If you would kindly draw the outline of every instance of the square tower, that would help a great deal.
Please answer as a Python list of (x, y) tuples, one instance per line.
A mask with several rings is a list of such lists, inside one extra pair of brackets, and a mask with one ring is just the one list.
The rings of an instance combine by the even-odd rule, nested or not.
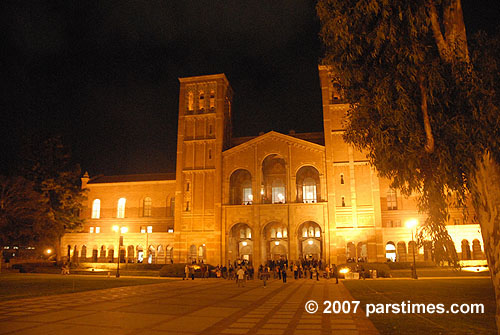
[(176, 177), (175, 212), (175, 257), (178, 262), (190, 262), (195, 261), (216, 264), (221, 262), (221, 238), (222, 166), (222, 151), (229, 146), (231, 138), (231, 113), (232, 91), (228, 81), (224, 74), (179, 78), (180, 84)]

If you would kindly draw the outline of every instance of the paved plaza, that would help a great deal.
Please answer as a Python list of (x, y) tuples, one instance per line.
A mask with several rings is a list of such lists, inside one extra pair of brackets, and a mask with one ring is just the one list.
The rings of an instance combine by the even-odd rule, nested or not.
[[(285, 284), (277, 280), (271, 280), (264, 289), (260, 280), (248, 281), (244, 287), (238, 288), (235, 282), (219, 279), (200, 280), (188, 281), (177, 280), (170, 282), (149, 285), (124, 287), (2, 302), (0, 308), (0, 334), (55, 334), (90, 334), (94, 335), (107, 334), (271, 334), (275, 335), (290, 334), (318, 335), (323, 334), (379, 334), (372, 324), (360, 310), (357, 314), (322, 314), (322, 300), (354, 300), (342, 284), (337, 285), (331, 280), (290, 280)], [(308, 314), (303, 306), (311, 299), (318, 301), (321, 309), (315, 314)]]

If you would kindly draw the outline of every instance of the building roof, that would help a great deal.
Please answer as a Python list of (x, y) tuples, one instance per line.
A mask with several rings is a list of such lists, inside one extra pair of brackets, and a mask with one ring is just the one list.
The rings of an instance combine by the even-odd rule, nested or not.
[(110, 183), (129, 182), (157, 181), (172, 180), (176, 179), (176, 173), (156, 173), (154, 174), (140, 174), (126, 175), (104, 176), (102, 175), (91, 178), (88, 182), (88, 184)]

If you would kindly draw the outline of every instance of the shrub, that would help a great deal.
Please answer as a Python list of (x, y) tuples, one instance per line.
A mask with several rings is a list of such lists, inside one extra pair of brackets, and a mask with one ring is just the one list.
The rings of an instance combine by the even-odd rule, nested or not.
[[(386, 264), (388, 265), (391, 270), (402, 270), (411, 269), (413, 262), (387, 262)], [(422, 262), (416, 262), (416, 267), (419, 268), (423, 268), (436, 267), (436, 263), (429, 261), (426, 261)]]
[[(365, 271), (365, 278), (370, 278), (370, 270), (377, 270), (377, 277), (382, 278), (386, 277), (390, 277), (391, 268), (385, 263), (348, 263), (346, 264), (341, 264), (337, 266), (338, 270), (345, 268), (349, 268), (351, 272), (357, 272), (363, 267)], [(343, 277), (343, 274), (339, 274), (340, 277)]]

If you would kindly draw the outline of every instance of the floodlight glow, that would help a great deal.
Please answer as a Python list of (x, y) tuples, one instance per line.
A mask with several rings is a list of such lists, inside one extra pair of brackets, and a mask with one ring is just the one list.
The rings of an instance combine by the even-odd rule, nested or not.
[(311, 241), (310, 239), (308, 242), (309, 245), (312, 245), (313, 243), (312, 239)]
[(51, 249), (47, 249), (46, 252), (47, 254), (51, 254), (52, 252), (52, 250)]
[(119, 228), (119, 226), (118, 225), (114, 225), (112, 228), (113, 231), (118, 232)]
[(407, 220), (405, 224), (407, 228), (412, 229), (418, 225), (418, 220), (413, 218), (408, 220)]
[(247, 246), (247, 242), (245, 241), (243, 242), (242, 243), (243, 246)]
[(339, 270), (339, 273), (344, 274), (348, 273), (349, 271), (350, 273), (350, 269), (348, 268), (343, 268)]
[(120, 228), (121, 232), (122, 233), (127, 233), (128, 231), (128, 227), (122, 227)]
[(279, 245), (279, 241), (275, 241), (275, 244), (276, 246)]

